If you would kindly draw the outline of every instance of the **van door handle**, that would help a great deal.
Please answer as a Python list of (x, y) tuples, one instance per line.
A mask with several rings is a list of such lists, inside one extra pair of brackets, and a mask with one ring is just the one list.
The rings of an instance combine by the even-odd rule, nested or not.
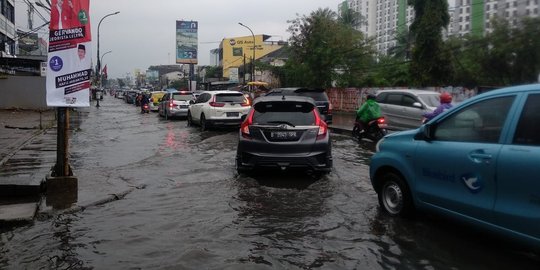
[(469, 156), (473, 162), (478, 163), (484, 163), (489, 164), (491, 160), (494, 157), (490, 154), (480, 153), (471, 153)]

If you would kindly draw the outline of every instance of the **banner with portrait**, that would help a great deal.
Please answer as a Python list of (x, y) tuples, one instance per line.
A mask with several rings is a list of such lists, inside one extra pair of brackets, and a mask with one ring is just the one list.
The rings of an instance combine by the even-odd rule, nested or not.
[(46, 84), (47, 94), (47, 105), (53, 107), (89, 107), (89, 100), (91, 72), (91, 58), (92, 54), (91, 45), (91, 36), (89, 10), (89, 0), (51, 0), (51, 19), (49, 29), (49, 43)]

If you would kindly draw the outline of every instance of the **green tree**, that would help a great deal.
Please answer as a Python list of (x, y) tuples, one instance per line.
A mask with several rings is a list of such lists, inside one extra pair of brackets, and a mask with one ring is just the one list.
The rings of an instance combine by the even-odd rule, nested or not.
[(283, 69), (282, 75), (283, 79), (282, 85), (289, 85), (293, 84), (305, 86), (327, 88), (332, 86), (333, 82), (337, 82), (341, 86), (354, 86), (362, 77), (362, 67), (369, 63), (373, 52), (371, 44), (365, 41), (363, 34), (349, 25), (344, 24), (337, 18), (337, 14), (329, 9), (318, 9), (307, 16), (303, 16), (290, 21), (291, 25), (288, 30), (291, 34), (289, 52), (289, 59)]
[(502, 86), (535, 82), (540, 71), (540, 18), (524, 18), (517, 27), (511, 27), (507, 21), (502, 19), (491, 20), (493, 31), (482, 37), (467, 36), (461, 39), (455, 38), (449, 39), (446, 43), (447, 50), (451, 52), (455, 68), (454, 84), (468, 86), (488, 85), (493, 86)]
[(415, 13), (415, 18), (410, 28), (412, 36), (414, 40), (414, 46), (412, 50), (411, 74), (415, 84), (421, 86), (434, 85), (432, 86), (448, 83), (451, 72), (451, 65), (448, 51), (443, 50), (442, 32), (443, 28), (447, 28), (450, 17), (448, 11), (448, 2), (445, 0), (409, 0), (409, 5), (413, 6)]

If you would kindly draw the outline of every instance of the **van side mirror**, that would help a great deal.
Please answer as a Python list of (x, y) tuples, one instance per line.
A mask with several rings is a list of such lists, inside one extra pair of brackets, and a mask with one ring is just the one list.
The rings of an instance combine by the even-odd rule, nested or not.
[(419, 129), (419, 132), (415, 135), (414, 139), (417, 140), (421, 140), (430, 141), (434, 139), (434, 137), (435, 127), (431, 124), (424, 124), (426, 125), (422, 125)]

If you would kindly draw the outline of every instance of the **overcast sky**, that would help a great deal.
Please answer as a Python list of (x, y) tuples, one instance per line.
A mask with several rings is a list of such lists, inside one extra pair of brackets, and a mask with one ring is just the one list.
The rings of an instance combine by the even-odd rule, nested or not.
[[(144, 72), (150, 65), (175, 64), (175, 20), (193, 20), (199, 22), (198, 37), (199, 42), (198, 53), (199, 65), (209, 65), (210, 50), (218, 47), (221, 40), (227, 37), (250, 36), (250, 31), (239, 25), (238, 21), (250, 27), (255, 35), (264, 34), (273, 36), (272, 40), (286, 39), (289, 37), (287, 21), (295, 18), (299, 15), (306, 15), (319, 8), (329, 8), (337, 12), (337, 5), (343, 0), (253, 0), (249, 1), (231, 0), (152, 0), (90, 0), (90, 10), (93, 44), (94, 66), (96, 62), (97, 46), (97, 27), (100, 19), (107, 14), (120, 11), (118, 15), (110, 16), (103, 20), (100, 30), (100, 53), (113, 52), (104, 56), (102, 67), (106, 64), (108, 68), (109, 78), (125, 77), (127, 73), (133, 73), (134, 69), (139, 69)], [(16, 1), (16, 27), (27, 28), (26, 17), (26, 6), (20, 1)], [(34, 26), (42, 25), (41, 19), (36, 18)], [(41, 10), (42, 15), (49, 15)]]

